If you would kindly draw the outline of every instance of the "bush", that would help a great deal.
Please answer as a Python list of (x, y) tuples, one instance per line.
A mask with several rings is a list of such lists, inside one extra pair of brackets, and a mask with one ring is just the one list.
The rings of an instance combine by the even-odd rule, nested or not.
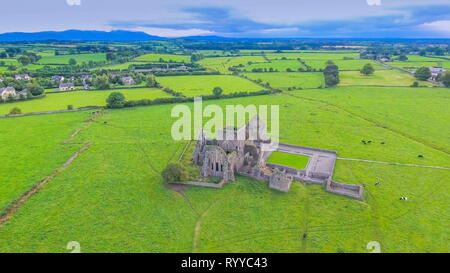
[(14, 115), (21, 114), (22, 112), (20, 108), (16, 107), (14, 107), (14, 108), (10, 110), (9, 115)]
[(189, 174), (184, 165), (178, 162), (173, 162), (175, 163), (169, 163), (164, 170), (163, 170), (161, 175), (166, 183), (173, 182), (177, 182), (182, 181), (187, 178)]
[(362, 72), (360, 73), (364, 75), (368, 76), (366, 75), (371, 75), (373, 74), (375, 70), (373, 66), (369, 63), (367, 64), (365, 64), (363, 68), (362, 68), (360, 72)]
[(110, 108), (123, 108), (125, 105), (126, 101), (125, 97), (122, 93), (118, 92), (112, 92), (109, 96), (106, 101), (107, 103), (107, 107)]
[(213, 95), (217, 97), (221, 97), (221, 96), (223, 93), (223, 91), (221, 87), (214, 87), (213, 91)]
[(425, 81), (427, 80), (432, 76), (430, 71), (428, 67), (421, 67), (415, 72), (415, 76), (418, 80)]
[(73, 105), (68, 105), (67, 108), (67, 110), (73, 110), (74, 109)]

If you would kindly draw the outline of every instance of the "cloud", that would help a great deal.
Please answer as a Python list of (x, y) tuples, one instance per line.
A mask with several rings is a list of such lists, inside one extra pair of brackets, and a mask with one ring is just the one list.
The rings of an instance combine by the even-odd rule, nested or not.
[[(446, 20), (450, 20), (450, 5), (430, 5), (428, 6), (395, 6), (385, 10), (383, 15), (355, 17), (347, 19), (321, 20), (311, 20), (303, 22), (285, 24), (256, 21), (245, 16), (238, 10), (227, 7), (191, 7), (181, 8), (179, 11), (183, 18), (180, 22), (159, 23), (152, 21), (115, 21), (110, 24), (116, 28), (142, 28), (147, 29), (147, 34), (161, 29), (163, 35), (184, 36), (176, 33), (200, 33), (197, 35), (207, 35), (211, 34), (236, 37), (364, 37), (368, 38), (373, 37), (401, 38), (414, 37), (430, 37), (430, 30), (435, 35), (442, 37), (448, 36)], [(372, 5), (382, 4), (380, 0), (369, 0)]]
[(368, 5), (371, 6), (380, 6), (381, 4), (381, 0), (366, 0)]
[(446, 33), (450, 34), (450, 20), (442, 20), (440, 21), (436, 21), (422, 24), (421, 27), (422, 27), (428, 30), (437, 32), (442, 33)]
[(139, 31), (144, 32), (148, 34), (156, 36), (172, 38), (182, 37), (193, 36), (197, 36), (214, 35), (217, 33), (207, 30), (193, 28), (189, 29), (177, 29), (169, 28), (147, 27), (135, 27), (133, 28), (128, 28), (128, 30)]
[(80, 6), (81, 4), (81, 0), (66, 0), (67, 5), (72, 6)]

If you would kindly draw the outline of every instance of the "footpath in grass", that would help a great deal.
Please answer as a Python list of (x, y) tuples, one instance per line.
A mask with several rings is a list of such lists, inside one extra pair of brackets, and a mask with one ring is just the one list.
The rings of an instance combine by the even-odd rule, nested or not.
[[(265, 183), (237, 176), (237, 181), (228, 184), (221, 190), (190, 187), (178, 193), (164, 186), (160, 173), (167, 163), (178, 158), (186, 143), (174, 141), (170, 136), (171, 126), (175, 120), (170, 115), (173, 105), (157, 106), (110, 110), (88, 129), (80, 133), (73, 141), (85, 143), (90, 140), (94, 145), (50, 184), (27, 202), (15, 216), (0, 229), (0, 252), (26, 251), (31, 252), (66, 252), (67, 243), (74, 240), (80, 242), (83, 252), (363, 252), (367, 252), (366, 246), (369, 241), (380, 241), (384, 252), (437, 252), (446, 250), (448, 240), (446, 230), (449, 224), (449, 189), (446, 182), (450, 180), (448, 171), (337, 160), (334, 179), (341, 182), (366, 185), (366, 201), (362, 202), (326, 192), (321, 185), (305, 185), (295, 182), (288, 194), (270, 190)], [(222, 107), (232, 104), (280, 105), (280, 142), (335, 150), (343, 157), (373, 159), (383, 161), (419, 163), (426, 165), (447, 165), (450, 161), (448, 155), (330, 105), (285, 94), (207, 101), (204, 105), (217, 104)], [(362, 144), (361, 139), (374, 140), (370, 146)], [(409, 196), (408, 202), (399, 201), (400, 196)], [(418, 119), (421, 113), (405, 112)], [(423, 159), (416, 158), (418, 151), (426, 155)], [(350, 97), (343, 87), (343, 99)], [(322, 92), (334, 92), (330, 88)]]

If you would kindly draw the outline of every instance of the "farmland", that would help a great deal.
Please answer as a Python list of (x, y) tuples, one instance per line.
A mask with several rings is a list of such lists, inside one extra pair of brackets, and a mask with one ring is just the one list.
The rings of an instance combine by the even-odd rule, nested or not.
[[(21, 51), (1, 59), (5, 64), (0, 67), (1, 87), (13, 86), (18, 91), (31, 91), (26, 97), (7, 97), (0, 105), (0, 173), (0, 220), (0, 242), (0, 252), (68, 252), (67, 242), (80, 242), (82, 252), (242, 252), (246, 253), (279, 252), (330, 253), (369, 252), (367, 242), (379, 241), (383, 252), (448, 252), (450, 216), (450, 107), (450, 94), (443, 81), (429, 82), (419, 81), (413, 75), (394, 67), (447, 65), (448, 52), (437, 58), (432, 47), (416, 48), (407, 44), (356, 41), (352, 43), (359, 50), (330, 50), (338, 41), (331, 43), (279, 40), (216, 40), (199, 40), (167, 39), (160, 41), (65, 43), (52, 42), (7, 44), (4, 48), (20, 47)], [(196, 141), (176, 141), (172, 134), (172, 126), (177, 119), (172, 116), (173, 108), (181, 104), (193, 110), (192, 96), (209, 96), (202, 104), (224, 110), (231, 105), (279, 106), (279, 140), (283, 143), (336, 151), (338, 155), (332, 179), (337, 182), (363, 186), (363, 201), (327, 192), (325, 186), (293, 182), (289, 192), (283, 193), (270, 189), (267, 183), (239, 175), (220, 189), (166, 184), (161, 172), (172, 162), (190, 163)], [(267, 162), (303, 169), (308, 163), (309, 157), (274, 151)], [(95, 105), (97, 109), (43, 115), (35, 112), (73, 109)], [(340, 68), (333, 71), (340, 79), (330, 85), (330, 69), (322, 71), (330, 59)], [(31, 52), (43, 56), (25, 67), (17, 59)], [(75, 87), (89, 90), (58, 92), (61, 83), (72, 83)], [(106, 108), (106, 100), (113, 91), (123, 93), (125, 101), (119, 97)], [(365, 76), (360, 71), (367, 62), (375, 67), (374, 75)], [(28, 73), (32, 80), (15, 80), (16, 73)], [(33, 189), (40, 189), (22, 203), (15, 203)], [(395, 61), (386, 61), (384, 67), (372, 59), (380, 60), (386, 55)], [(160, 68), (152, 70), (135, 70), (133, 65)], [(12, 109), (31, 114), (13, 117)], [(220, 182), (220, 177), (207, 177), (204, 182)], [(425, 50), (425, 56), (410, 55), (417, 50)], [(212, 96), (215, 87), (220, 87), (224, 93)], [(270, 112), (267, 122), (269, 136), (272, 128)], [(408, 61), (397, 61), (402, 54), (407, 54)], [(33, 188), (44, 181), (50, 181), (41, 188)], [(77, 64), (69, 65), (69, 59), (75, 59)], [(13, 72), (8, 65), (18, 66)], [(210, 119), (203, 116), (203, 125)], [(417, 80), (420, 86), (411, 87)]]
[[(411, 86), (416, 80), (413, 76), (393, 70), (380, 70), (371, 75), (364, 75), (357, 71), (349, 71), (341, 72), (340, 75), (341, 83), (339, 84), (343, 86), (354, 85), (373, 85), (396, 86)], [(433, 84), (429, 82), (421, 81), (419, 84), (422, 86), (433, 86)]]
[[(192, 97), (202, 95), (212, 95), (212, 91), (214, 87), (222, 87), (224, 95), (237, 92), (252, 92), (264, 90), (264, 88), (252, 82), (242, 78), (234, 76), (222, 75), (211, 75), (209, 76), (187, 76), (165, 77), (158, 77), (158, 82), (163, 86), (179, 92), (188, 97)], [(185, 85), (187, 80), (190, 85)]]
[[(346, 71), (350, 71), (355, 70), (353, 71), (361, 70), (364, 65), (368, 63), (372, 64), (375, 68), (375, 69), (380, 70), (385, 69), (384, 67), (370, 60), (332, 60), (339, 68), (339, 70)], [(313, 68), (317, 70), (324, 69), (326, 65), (327, 60), (319, 60), (313, 59), (315, 60), (305, 60), (305, 63)]]
[(244, 75), (249, 78), (255, 80), (261, 80), (262, 83), (269, 83), (271, 87), (283, 90), (287, 90), (289, 88), (295, 89), (304, 88), (317, 88), (323, 86), (323, 74), (316, 72), (305, 72), (299, 73), (295, 72), (291, 73), (279, 72), (271, 72), (269, 73), (245, 73)]
[(106, 99), (109, 95), (111, 93), (115, 91), (119, 91), (123, 93), (127, 99), (131, 100), (146, 99), (153, 99), (167, 97), (171, 96), (158, 89), (144, 88), (132, 88), (130, 89), (111, 90), (101, 91), (76, 91), (64, 93), (56, 93), (48, 94), (43, 98), (21, 102), (0, 104), (0, 115), (8, 114), (13, 107), (19, 107), (23, 113), (46, 111), (66, 110), (68, 105), (71, 105), (75, 108), (90, 106), (106, 106)]
[(167, 62), (175, 62), (186, 63), (190, 62), (190, 56), (179, 55), (167, 54), (145, 54), (147, 55), (140, 56), (135, 59), (136, 61), (145, 62), (162, 62), (160, 61)]
[(199, 61), (198, 63), (203, 66), (210, 70), (217, 71), (224, 74), (232, 74), (229, 70), (230, 67), (239, 66), (244, 66), (250, 63), (263, 63), (267, 61), (261, 56), (240, 56), (238, 57), (223, 57), (205, 58)]
[[(265, 184), (243, 177), (219, 190), (200, 188), (189, 188), (180, 194), (165, 187), (159, 175), (166, 163), (177, 157), (186, 143), (173, 141), (170, 136), (171, 118), (171, 104), (131, 109), (108, 110), (93, 124), (73, 139), (77, 143), (94, 142), (92, 148), (25, 204), (17, 214), (0, 229), (1, 252), (21, 251), (34, 252), (64, 252), (68, 241), (76, 240), (81, 243), (83, 252), (338, 252), (365, 252), (367, 242), (375, 240), (380, 241), (384, 252), (433, 252), (446, 251), (448, 238), (446, 230), (450, 220), (448, 199), (450, 193), (446, 184), (441, 182), (450, 180), (448, 170), (429, 169), (338, 160), (334, 179), (347, 183), (366, 184), (367, 200), (363, 202), (328, 193), (320, 186), (294, 183), (289, 193), (285, 194), (269, 190)], [(431, 145), (430, 139), (440, 139), (449, 132), (427, 131), (426, 139), (419, 138), (415, 123), (395, 121), (402, 114), (411, 120), (434, 120), (431, 126), (442, 127), (449, 122), (448, 109), (443, 107), (448, 95), (444, 89), (429, 90), (409, 88), (339, 88), (331, 90), (296, 91), (288, 94), (210, 101), (223, 107), (228, 104), (265, 104), (281, 106), (281, 141), (288, 143), (337, 150), (342, 157), (443, 166), (450, 166), (449, 154)], [(388, 96), (393, 104), (405, 100), (405, 105), (397, 109), (376, 102), (386, 101)], [(18, 126), (26, 127), (34, 117), (14, 118)], [(439, 106), (416, 111), (423, 103), (432, 103)], [(374, 140), (372, 145), (361, 145), (361, 138)], [(398, 197), (405, 195), (411, 197), (408, 202), (398, 201)], [(309, 235), (307, 241), (301, 238), (306, 229)], [(393, 116), (392, 120), (379, 113), (383, 112)], [(443, 119), (429, 119), (438, 113)], [(424, 159), (417, 158), (418, 153), (425, 154)], [(350, 112), (358, 103), (362, 106)], [(448, 148), (448, 142), (438, 145)], [(4, 136), (7, 143), (11, 134)], [(418, 105), (413, 105), (413, 95)], [(374, 94), (380, 94), (378, 101)]]
[(102, 61), (106, 61), (106, 54), (100, 53), (96, 53), (94, 54), (77, 54), (69, 55), (71, 54), (66, 55), (52, 56), (44, 56), (40, 59), (38, 63), (43, 65), (47, 65), (52, 64), (61, 65), (68, 64), (70, 59), (74, 59), (79, 63), (86, 63), (90, 61), (95, 61), (97, 62)]
[(303, 64), (296, 60), (275, 60), (270, 62), (264, 63), (254, 63), (240, 68), (240, 70), (247, 72), (251, 72), (255, 70), (255, 69), (262, 70), (265, 72), (268, 71), (274, 71), (285, 72), (288, 70), (297, 71), (301, 68), (304, 69), (305, 67)]

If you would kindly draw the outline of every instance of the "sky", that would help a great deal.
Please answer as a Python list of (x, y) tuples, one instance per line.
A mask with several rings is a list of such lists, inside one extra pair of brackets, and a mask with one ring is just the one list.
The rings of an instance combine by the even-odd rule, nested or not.
[(142, 31), (152, 35), (164, 37), (174, 37), (212, 35), (228, 37), (263, 38), (450, 38), (450, 0), (270, 0), (114, 0), (0, 0), (0, 12), (2, 19), (0, 26), (0, 33), (17, 32), (58, 31), (71, 29), (90, 30), (121, 30)]

